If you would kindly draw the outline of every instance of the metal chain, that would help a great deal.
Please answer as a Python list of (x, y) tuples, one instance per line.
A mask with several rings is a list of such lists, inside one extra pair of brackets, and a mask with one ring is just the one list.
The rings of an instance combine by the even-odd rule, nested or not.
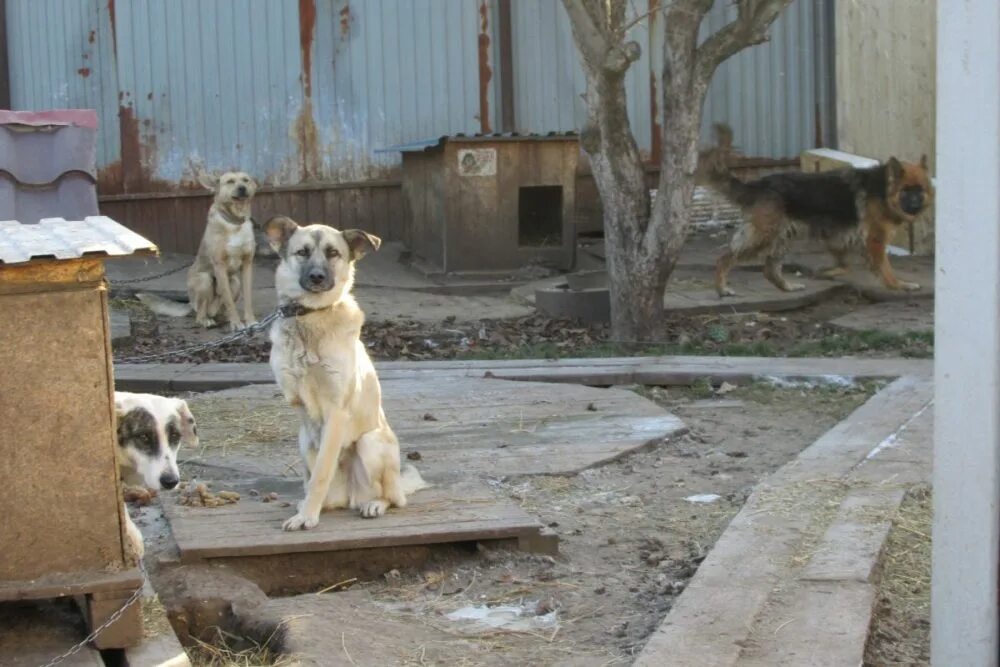
[(161, 273), (137, 278), (121, 280), (108, 280), (114, 285), (121, 285), (130, 284), (148, 281), (172, 275), (188, 268), (194, 264), (194, 260), (188, 263)]
[(114, 359), (116, 363), (144, 363), (161, 359), (173, 357), (216, 348), (235, 341), (251, 337), (261, 332), (275, 320), (283, 314), (279, 308), (252, 325), (210, 342), (198, 344), (175, 350), (159, 353)]
[(120, 619), (133, 604), (140, 599), (144, 590), (147, 575), (143, 561), (139, 558), (138, 568), (141, 573), (143, 581), (120, 608), (81, 641), (62, 654), (45, 663), (42, 667), (53, 667), (83, 649), (95, 639), (106, 629)]

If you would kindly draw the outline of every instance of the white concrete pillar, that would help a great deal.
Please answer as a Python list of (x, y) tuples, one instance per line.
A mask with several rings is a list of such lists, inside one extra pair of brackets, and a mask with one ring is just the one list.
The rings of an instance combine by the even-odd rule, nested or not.
[(934, 503), (932, 610), (932, 664), (941, 667), (989, 667), (998, 665), (998, 552), (1000, 548), (1000, 255), (1000, 2), (996, 0), (937, 0), (937, 166), (936, 259)]

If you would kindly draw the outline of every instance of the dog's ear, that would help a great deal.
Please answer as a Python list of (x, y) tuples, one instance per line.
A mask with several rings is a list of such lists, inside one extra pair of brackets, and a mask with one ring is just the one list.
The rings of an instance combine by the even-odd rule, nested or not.
[(299, 227), (295, 221), (286, 216), (274, 216), (265, 223), (264, 230), (270, 245), (276, 252), (283, 253), (289, 239)]
[(886, 171), (889, 182), (894, 183), (902, 178), (904, 170), (902, 164), (897, 158), (893, 156), (886, 162)]
[(215, 174), (205, 171), (198, 173), (197, 180), (200, 185), (214, 193), (218, 190), (219, 182), (219, 176)]
[(180, 421), (181, 438), (181, 442), (188, 446), (197, 446), (199, 443), (196, 421), (186, 401), (182, 399), (175, 399), (177, 416)]
[(722, 123), (715, 123), (713, 126), (717, 146), (725, 150), (731, 150), (733, 141), (733, 130), (728, 124)]
[(380, 238), (358, 229), (349, 229), (342, 232), (344, 238), (347, 242), (350, 248), (351, 256), (351, 261), (357, 261), (370, 251), (374, 252), (380, 248), (381, 242)]

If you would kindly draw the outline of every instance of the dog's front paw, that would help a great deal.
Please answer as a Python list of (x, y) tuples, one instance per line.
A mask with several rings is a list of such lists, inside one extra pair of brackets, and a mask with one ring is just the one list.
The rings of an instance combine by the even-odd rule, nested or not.
[(906, 291), (916, 291), (921, 289), (921, 287), (918, 283), (903, 281), (899, 281), (899, 289)]
[(283, 523), (283, 530), (286, 531), (307, 530), (313, 528), (318, 525), (319, 517), (308, 517), (300, 512), (295, 515)]
[(721, 288), (717, 290), (720, 298), (733, 297), (738, 295), (733, 289), (729, 287), (724, 287), (726, 288)]
[(240, 331), (245, 328), (241, 320), (234, 320), (229, 322), (229, 331), (234, 333)]
[(375, 518), (384, 515), (389, 505), (385, 500), (377, 499), (362, 503), (359, 508), (360, 514), (363, 518)]
[(203, 317), (205, 318), (196, 319), (196, 323), (201, 326), (205, 328), (213, 328), (216, 324), (214, 320), (208, 317)]
[(784, 285), (784, 290), (790, 292), (800, 291), (804, 290), (806, 286), (801, 283), (793, 283), (789, 282)]

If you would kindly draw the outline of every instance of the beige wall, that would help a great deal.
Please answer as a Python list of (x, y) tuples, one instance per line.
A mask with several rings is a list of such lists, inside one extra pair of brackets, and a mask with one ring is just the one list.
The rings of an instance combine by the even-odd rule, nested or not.
[[(835, 7), (837, 137), (839, 150), (884, 161), (893, 154), (904, 160), (917, 161), (923, 153), (929, 157), (933, 174), (935, 136), (936, 0), (836, 0)], [(933, 224), (931, 220), (921, 220), (914, 225), (913, 242), (917, 253), (933, 252)], [(910, 239), (897, 237), (896, 244), (907, 246)]]

